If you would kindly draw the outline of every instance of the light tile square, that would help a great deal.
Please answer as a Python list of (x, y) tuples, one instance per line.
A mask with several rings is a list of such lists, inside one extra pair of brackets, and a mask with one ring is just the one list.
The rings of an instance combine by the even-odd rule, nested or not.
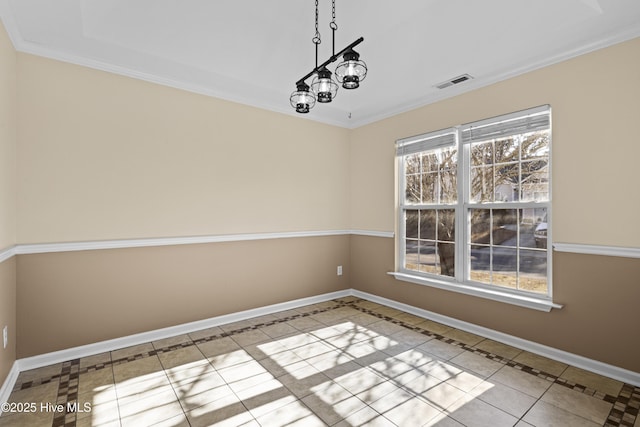
[(536, 402), (536, 398), (504, 385), (496, 382), (485, 381), (470, 391), (470, 394), (476, 398), (492, 405), (520, 419)]
[(201, 364), (208, 364), (207, 360), (196, 345), (160, 353), (157, 357), (158, 357), (164, 369), (169, 370), (177, 371), (182, 368), (186, 368)]
[(408, 426), (421, 425), (442, 414), (437, 408), (422, 400), (415, 398), (401, 403), (393, 407), (382, 413), (385, 417), (394, 423), (399, 426)]
[(197, 344), (197, 346), (203, 354), (207, 357), (211, 357), (221, 355), (237, 350), (241, 348), (234, 340), (229, 337), (224, 337), (201, 343)]
[(471, 427), (509, 427), (513, 426), (518, 422), (518, 418), (508, 414), (493, 406), (469, 395), (468, 398), (459, 400), (453, 405), (447, 409), (448, 415), (452, 418), (466, 426)]
[(369, 407), (366, 407), (345, 418), (345, 419), (334, 425), (334, 427), (395, 427), (396, 425), (380, 414)]
[(601, 427), (602, 425), (576, 415), (558, 407), (542, 401), (538, 401), (528, 413), (524, 417), (522, 420), (534, 426), (552, 426), (575, 427)]
[(613, 404), (604, 401), (568, 388), (558, 384), (555, 384), (542, 396), (541, 401), (551, 404), (581, 417), (586, 418), (596, 423), (604, 424), (613, 406)]
[(453, 363), (467, 371), (474, 373), (484, 378), (488, 377), (492, 375), (504, 366), (504, 365), (500, 363), (470, 352), (466, 351), (451, 359), (450, 362)]
[(326, 427), (325, 423), (307, 407), (300, 401), (295, 401), (259, 417), (257, 419), (261, 427), (279, 427), (283, 426), (302, 427)]
[(552, 383), (549, 381), (526, 373), (508, 366), (504, 366), (487, 380), (491, 382), (497, 382), (522, 392), (535, 398), (541, 397), (543, 393), (551, 387)]
[(431, 340), (415, 348), (418, 350), (426, 352), (440, 359), (448, 360), (458, 355), (463, 353), (465, 350), (460, 347), (447, 343), (437, 340)]

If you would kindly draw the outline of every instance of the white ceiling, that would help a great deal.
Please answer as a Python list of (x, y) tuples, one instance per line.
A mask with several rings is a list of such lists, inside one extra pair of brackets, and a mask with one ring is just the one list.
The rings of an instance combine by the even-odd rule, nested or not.
[[(0, 16), (17, 50), (113, 72), (288, 114), (300, 116), (288, 104), (296, 81), (315, 66), (314, 46), (311, 40), (314, 34), (314, 0), (0, 0)], [(640, 0), (397, 0), (336, 0), (336, 52), (361, 36), (365, 39), (356, 49), (368, 66), (369, 74), (358, 90), (341, 90), (332, 104), (318, 104), (305, 118), (352, 128), (612, 44), (640, 36)], [(331, 56), (330, 0), (320, 0), (320, 63)], [(443, 90), (435, 89), (435, 85), (464, 73), (472, 74), (473, 80)]]

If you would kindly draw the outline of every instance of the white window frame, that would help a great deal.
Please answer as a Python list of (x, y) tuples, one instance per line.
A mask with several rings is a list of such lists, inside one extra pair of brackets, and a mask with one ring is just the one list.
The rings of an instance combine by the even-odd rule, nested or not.
[[(552, 158), (550, 137), (548, 166), (549, 172), (549, 196), (547, 201), (514, 202), (471, 203), (469, 187), (471, 182), (470, 169), (470, 145), (477, 140), (469, 140), (468, 131), (499, 123), (506, 123), (505, 132), (512, 135), (526, 133), (526, 128), (520, 130), (509, 128), (514, 124), (523, 124), (523, 117), (530, 121), (548, 113), (548, 125), (551, 130), (551, 106), (545, 105), (530, 109), (403, 139), (396, 141), (398, 181), (397, 204), (398, 231), (396, 240), (397, 246), (397, 264), (396, 271), (391, 273), (396, 279), (442, 289), (544, 311), (549, 311), (553, 308), (562, 308), (562, 305), (552, 302), (552, 243), (551, 226), (552, 222), (551, 167)], [(547, 294), (540, 294), (477, 282), (470, 280), (470, 252), (469, 237), (470, 209), (512, 209), (545, 208), (547, 213)], [(455, 276), (451, 277), (412, 270), (404, 268), (406, 259), (406, 237), (405, 210), (436, 208), (455, 209), (456, 260), (455, 265)], [(458, 199), (455, 204), (405, 204), (405, 161), (406, 155), (449, 146), (458, 147), (457, 159), (458, 163), (457, 183)], [(453, 133), (454, 139), (449, 138)]]

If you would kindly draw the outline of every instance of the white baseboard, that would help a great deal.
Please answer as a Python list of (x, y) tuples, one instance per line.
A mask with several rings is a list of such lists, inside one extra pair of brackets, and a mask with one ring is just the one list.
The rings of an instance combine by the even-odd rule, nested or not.
[(32, 369), (79, 358), (150, 342), (213, 327), (300, 307), (350, 295), (351, 290), (344, 290), (295, 300), (243, 311), (179, 325), (141, 333), (58, 351), (25, 358), (19, 360), (20, 371)]
[(86, 345), (21, 359), (17, 360), (0, 388), (0, 404), (7, 401), (20, 372), (62, 362), (183, 334), (274, 313), (347, 296), (354, 296), (394, 308), (459, 329), (491, 339), (602, 375), (640, 387), (640, 374), (621, 368), (556, 349), (477, 325), (445, 316), (392, 300), (357, 290), (349, 289), (243, 311), (179, 325)]
[(15, 384), (17, 379), (20, 372), (18, 361), (14, 362), (10, 371), (2, 385), (0, 387), (0, 405), (7, 402)]
[(518, 348), (598, 374), (640, 387), (640, 373), (635, 372), (554, 348), (520, 338), (494, 330), (422, 309), (382, 297), (352, 289), (351, 295), (407, 312), (426, 319), (434, 321)]

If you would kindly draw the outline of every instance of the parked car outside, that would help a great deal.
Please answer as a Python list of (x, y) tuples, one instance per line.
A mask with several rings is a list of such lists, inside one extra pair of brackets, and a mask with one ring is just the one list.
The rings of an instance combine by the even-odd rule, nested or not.
[(545, 215), (544, 219), (537, 225), (534, 231), (534, 235), (535, 243), (537, 248), (542, 248), (547, 249), (547, 231), (548, 227), (547, 220), (547, 216)]

